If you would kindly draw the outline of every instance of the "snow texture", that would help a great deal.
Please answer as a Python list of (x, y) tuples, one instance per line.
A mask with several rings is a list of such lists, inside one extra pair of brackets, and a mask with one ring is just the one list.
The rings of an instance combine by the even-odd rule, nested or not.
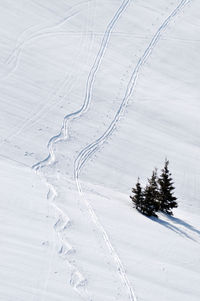
[[(44, 1), (32, 0), (9, 1), (1, 0), (0, 5), (0, 109), (1, 113), (0, 128), (0, 171), (1, 191), (0, 214), (1, 221), (0, 236), (0, 299), (4, 301), (62, 301), (67, 300), (104, 301), (198, 301), (200, 297), (200, 205), (199, 200), (200, 190), (199, 117), (200, 73), (199, 50), (200, 20), (199, 16), (200, 4), (198, 0), (109, 0), (76, 0)], [(138, 176), (144, 186), (155, 165), (161, 170), (166, 156), (169, 160), (179, 204), (172, 217), (159, 213), (159, 219), (145, 217), (133, 209), (129, 196)]]

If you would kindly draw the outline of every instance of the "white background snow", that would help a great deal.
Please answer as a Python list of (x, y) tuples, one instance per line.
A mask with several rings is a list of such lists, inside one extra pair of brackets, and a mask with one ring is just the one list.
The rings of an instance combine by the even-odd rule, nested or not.
[[(198, 301), (200, 297), (200, 145), (200, 82), (199, 38), (200, 34), (200, 2), (196, 0), (58, 0), (0, 0), (0, 187), (1, 191), (0, 212), (0, 301), (62, 301), (66, 300), (105, 301)], [(160, 214), (158, 220), (145, 218), (134, 209), (128, 196), (139, 175), (144, 186), (154, 167), (162, 168), (166, 156), (169, 160), (179, 204), (172, 218)]]

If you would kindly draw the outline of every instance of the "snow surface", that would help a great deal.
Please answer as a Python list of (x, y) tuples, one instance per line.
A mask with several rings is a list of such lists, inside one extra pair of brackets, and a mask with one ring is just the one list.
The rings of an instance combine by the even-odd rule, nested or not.
[[(200, 200), (200, 124), (199, 120), (200, 72), (199, 50), (200, 22), (199, 14), (200, 4), (199, 0), (87, 0), (50, 0), (0, 0), (0, 113), (0, 183), (1, 191), (0, 214), (0, 300), (5, 301), (80, 301), (161, 301), (200, 301)], [(161, 169), (166, 156), (170, 161), (170, 167), (175, 183), (179, 206), (174, 212), (174, 218), (159, 214), (159, 220), (146, 218), (134, 210), (128, 196), (139, 175), (144, 186), (155, 165)]]

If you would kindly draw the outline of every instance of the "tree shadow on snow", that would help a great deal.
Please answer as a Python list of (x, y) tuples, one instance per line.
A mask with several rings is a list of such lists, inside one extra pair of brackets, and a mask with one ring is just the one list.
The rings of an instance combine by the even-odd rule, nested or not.
[[(178, 218), (173, 217), (168, 215), (162, 214), (164, 217), (168, 219), (168, 221), (165, 220), (160, 218), (151, 217), (151, 221), (152, 220), (158, 223), (176, 233), (183, 237), (187, 238), (195, 242), (197, 242), (197, 240), (191, 236), (188, 232), (188, 230), (197, 234), (200, 236), (200, 231), (188, 223)], [(182, 229), (179, 227), (183, 227)]]
[(167, 215), (168, 220), (170, 220), (174, 223), (178, 225), (184, 226), (184, 227), (193, 232), (199, 235), (200, 237), (200, 230), (196, 229), (196, 228), (185, 221), (181, 219), (173, 217), (174, 216), (169, 216)]

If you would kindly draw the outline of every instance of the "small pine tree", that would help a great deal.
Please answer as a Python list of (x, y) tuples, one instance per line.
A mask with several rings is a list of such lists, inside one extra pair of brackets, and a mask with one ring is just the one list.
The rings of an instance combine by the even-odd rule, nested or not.
[(151, 179), (147, 181), (149, 181), (149, 183), (150, 187), (151, 185), (152, 196), (154, 200), (155, 211), (158, 211), (160, 206), (159, 199), (159, 193), (158, 180), (157, 173), (157, 169), (156, 167), (152, 173)]
[(178, 207), (178, 205), (176, 201), (178, 199), (174, 196), (173, 195), (173, 190), (175, 189), (173, 185), (174, 184), (171, 177), (171, 174), (168, 168), (169, 162), (166, 158), (165, 163), (165, 165), (160, 176), (158, 180), (159, 186), (159, 210), (170, 215), (174, 215), (173, 214), (171, 209)]
[(141, 185), (139, 181), (140, 181), (139, 177), (138, 180), (134, 189), (133, 187), (132, 190), (133, 196), (130, 196), (131, 199), (136, 209), (139, 211), (141, 210), (141, 205), (143, 201), (144, 197), (143, 198), (143, 193)]
[(152, 174), (152, 176), (149, 180), (148, 178), (148, 183), (144, 191), (144, 199), (142, 203), (141, 209), (141, 213), (148, 216), (153, 216), (157, 217), (156, 213), (158, 210), (159, 205), (158, 200), (158, 194), (157, 175), (157, 170), (155, 169)]

